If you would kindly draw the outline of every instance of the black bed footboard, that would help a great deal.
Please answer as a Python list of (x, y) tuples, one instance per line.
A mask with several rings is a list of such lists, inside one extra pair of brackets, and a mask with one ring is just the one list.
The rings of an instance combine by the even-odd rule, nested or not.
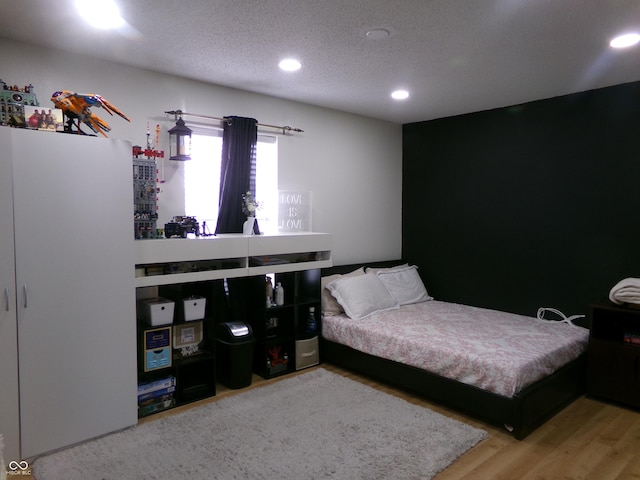
[(586, 353), (559, 369), (553, 374), (544, 378), (519, 392), (513, 397), (514, 411), (518, 412), (520, 419), (520, 425), (519, 432), (514, 433), (517, 439), (523, 438), (552, 417), (567, 405), (586, 392)]
[(575, 399), (585, 392), (586, 378), (586, 364), (585, 355), (562, 368), (552, 375), (528, 387), (513, 398), (504, 397), (493, 393), (409, 366), (363, 353), (343, 345), (321, 338), (321, 353), (323, 361), (331, 363), (416, 394), (441, 405), (484, 422), (508, 430), (516, 439), (522, 439)]

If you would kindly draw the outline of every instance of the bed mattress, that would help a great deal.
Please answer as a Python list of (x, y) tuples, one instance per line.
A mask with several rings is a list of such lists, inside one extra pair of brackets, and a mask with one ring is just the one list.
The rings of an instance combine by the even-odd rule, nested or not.
[(324, 316), (321, 335), (326, 339), (372, 355), (409, 365), (504, 396), (510, 397), (529, 385), (554, 372), (560, 367), (581, 355), (586, 349), (589, 333), (587, 329), (565, 323), (541, 320), (531, 317), (464, 305), (437, 301), (427, 301), (373, 314), (364, 319), (354, 320), (345, 315)]

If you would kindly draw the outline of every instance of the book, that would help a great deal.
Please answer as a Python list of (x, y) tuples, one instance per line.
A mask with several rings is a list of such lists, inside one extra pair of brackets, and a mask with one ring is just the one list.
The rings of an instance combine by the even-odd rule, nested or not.
[(176, 388), (174, 385), (169, 387), (143, 393), (138, 395), (138, 403), (140, 404), (150, 399), (154, 399), (168, 394), (173, 394)]
[(168, 393), (157, 397), (150, 398), (143, 401), (138, 401), (138, 408), (148, 407), (149, 406), (163, 403), (169, 401), (175, 401), (174, 393)]
[(174, 399), (170, 399), (148, 405), (147, 406), (139, 407), (138, 412), (138, 416), (141, 417), (156, 413), (172, 407), (176, 404)]
[(165, 378), (143, 383), (138, 385), (138, 395), (155, 391), (170, 387), (176, 385), (176, 380), (174, 376), (170, 376)]

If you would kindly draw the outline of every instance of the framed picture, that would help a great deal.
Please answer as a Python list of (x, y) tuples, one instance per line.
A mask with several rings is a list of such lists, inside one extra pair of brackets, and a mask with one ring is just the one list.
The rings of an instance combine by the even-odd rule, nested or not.
[(63, 117), (62, 110), (54, 108), (45, 108), (37, 106), (24, 106), (25, 128), (49, 131), (64, 131)]

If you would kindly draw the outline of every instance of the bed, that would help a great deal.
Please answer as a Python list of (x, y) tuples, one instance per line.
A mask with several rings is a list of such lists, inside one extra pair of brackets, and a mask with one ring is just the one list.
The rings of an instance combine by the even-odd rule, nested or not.
[(530, 317), (435, 300), (429, 296), (415, 267), (394, 261), (367, 266), (351, 265), (327, 268), (322, 270), (323, 298), (323, 313), (321, 349), (322, 360), (418, 394), (430, 400), (506, 430), (521, 440), (585, 391), (587, 329), (564, 322), (551, 322)]

